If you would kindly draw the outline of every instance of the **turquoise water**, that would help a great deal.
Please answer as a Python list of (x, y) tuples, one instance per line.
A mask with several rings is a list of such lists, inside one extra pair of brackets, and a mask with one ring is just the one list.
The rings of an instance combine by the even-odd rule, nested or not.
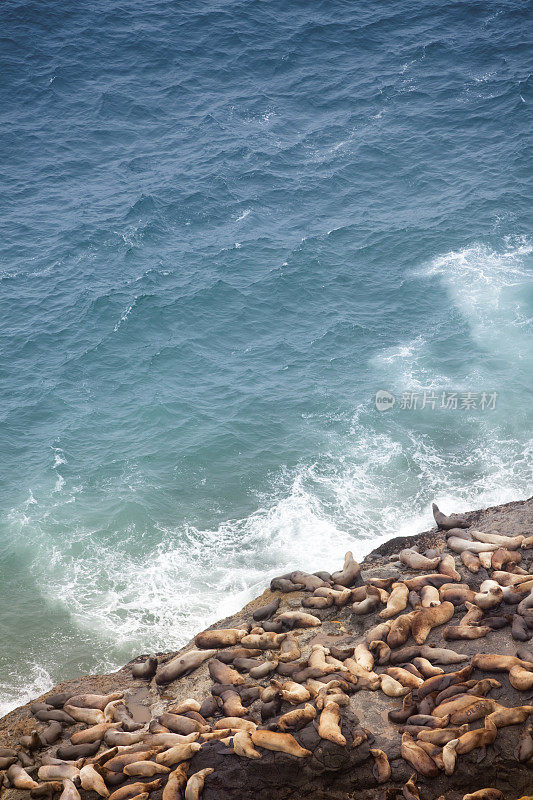
[[(0, 711), (5, 711), (68, 676), (113, 668), (140, 652), (177, 647), (208, 622), (239, 607), (274, 575), (292, 568), (337, 568), (348, 546), (360, 557), (384, 537), (428, 528), (432, 500), (454, 511), (526, 497), (531, 491), (532, 268), (530, 139), (533, 86), (527, 49), (526, 5), (521, 2), (301, 2), (214, 0), (189, 5), (160, 0), (124, 3), (4, 0), (2, 6), (0, 175), (1, 353)], [(373, 402), (378, 389), (395, 394), (395, 406), (381, 412)]]

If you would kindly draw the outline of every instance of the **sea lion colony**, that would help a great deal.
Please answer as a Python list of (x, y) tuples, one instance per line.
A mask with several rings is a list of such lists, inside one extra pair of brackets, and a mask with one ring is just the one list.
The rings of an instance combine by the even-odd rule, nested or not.
[[(402, 549), (390, 574), (364, 576), (349, 551), (342, 570), (332, 574), (295, 572), (271, 580), (273, 598), (240, 627), (208, 630), (196, 635), (194, 648), (166, 661), (152, 656), (131, 665), (132, 677), (148, 683), (159, 696), (161, 712), (143, 725), (130, 716), (124, 691), (101, 694), (52, 693), (30, 707), (36, 725), (13, 746), (0, 748), (3, 786), (28, 791), (33, 798), (60, 796), (60, 800), (80, 800), (80, 790), (113, 800), (198, 800), (216, 779), (216, 765), (191, 770), (191, 763), (231, 754), (259, 762), (270, 750), (302, 762), (317, 757), (317, 741), (327, 744), (330, 753), (349, 750), (371, 766), (377, 797), (415, 799), (428, 789), (439, 775), (452, 778), (462, 757), (493, 745), (503, 727), (522, 725), (516, 736), (516, 760), (533, 768), (533, 705), (528, 704), (533, 686), (533, 652), (524, 645), (533, 635), (533, 536), (509, 536), (475, 530), (464, 517), (446, 517), (434, 506), (435, 521), (446, 538), (438, 548), (421, 553), (416, 547)], [(381, 692), (389, 703), (388, 718), (395, 731), (388, 747), (372, 747), (374, 736), (350, 710), (351, 698), (362, 692)], [(168, 702), (167, 688), (199, 669), (206, 662), (212, 684), (209, 695)], [(517, 644), (514, 655), (491, 652), (491, 636), (505, 627)], [(524, 696), (524, 703), (510, 708), (490, 696), (506, 681)], [(505, 795), (497, 788), (484, 786), (481, 774), (479, 790), (464, 794), (463, 800), (497, 800)], [(390, 761), (398, 760), (398, 753), (411, 775), (396, 786)], [(450, 648), (448, 644), (481, 640), (473, 657)], [(320, 633), (325, 620), (336, 629), (333, 636)], [(351, 634), (356, 626), (363, 635), (355, 646)], [(521, 800), (533, 799), (533, 781)], [(433, 630), (432, 645), (425, 643)]]

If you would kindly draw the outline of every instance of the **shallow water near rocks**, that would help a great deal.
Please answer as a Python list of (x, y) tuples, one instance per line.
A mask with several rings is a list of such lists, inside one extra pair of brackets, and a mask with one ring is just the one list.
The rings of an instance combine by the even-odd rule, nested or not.
[[(240, 607), (275, 575), (290, 569), (338, 569), (348, 547), (359, 557), (386, 537), (431, 527), (431, 501), (455, 512), (528, 496), (531, 483), (532, 265), (526, 155), (533, 94), (526, 49), (523, 3), (373, 3), (199, 2), (188, 8), (166, 2), (40, 4), (8, 0), (3, 4), (0, 258), (2, 375), (1, 390), (0, 714), (66, 677), (113, 668), (144, 651), (177, 648), (207, 623)], [(393, 408), (377, 410), (374, 397), (380, 389), (395, 396)]]

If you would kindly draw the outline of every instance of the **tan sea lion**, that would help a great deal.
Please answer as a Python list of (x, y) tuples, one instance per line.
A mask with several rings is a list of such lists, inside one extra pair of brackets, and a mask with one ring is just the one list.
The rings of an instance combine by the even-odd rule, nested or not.
[(213, 649), (234, 646), (238, 644), (244, 636), (248, 633), (248, 629), (219, 629), (215, 630), (208, 630), (197, 634), (194, 641), (197, 647), (203, 649)]
[(255, 679), (261, 679), (265, 677), (269, 674), (273, 672), (277, 667), (279, 662), (277, 658), (271, 657), (264, 661), (260, 666), (254, 667), (251, 669), (249, 671), (250, 676)]
[(80, 795), (72, 780), (68, 779), (63, 780), (63, 790), (60, 796), (60, 800), (81, 800)]
[(442, 635), (445, 640), (471, 640), (485, 637), (492, 629), (487, 626), (463, 625), (457, 625), (453, 626), (448, 626), (443, 630)]
[(514, 537), (510, 537), (503, 535), (479, 531), (471, 528), (470, 532), (473, 538), (478, 541), (488, 543), (495, 544), (499, 547), (505, 548), (509, 550), (516, 550), (520, 548), (524, 541), (524, 537), (520, 535)]
[[(18, 764), (12, 764), (7, 770), (6, 774), (12, 786), (17, 789), (29, 790), (34, 789), (38, 786), (37, 782), (31, 778), (31, 776), (27, 773), (25, 769)], [(39, 780), (44, 780), (41, 776)], [(77, 774), (80, 770), (76, 770)]]
[(460, 554), (461, 561), (468, 570), (473, 574), (477, 574), (481, 565), (480, 558), (476, 555), (472, 553), (467, 550), (463, 550)]
[(373, 654), (376, 653), (377, 663), (379, 665), (383, 665), (388, 663), (390, 658), (391, 650), (387, 643), (380, 640), (369, 642), (368, 647), (369, 651)]
[(162, 796), (163, 800), (182, 800), (184, 794), (182, 794), (187, 782), (188, 763), (183, 763), (170, 773), (167, 782), (164, 787)]
[(154, 656), (150, 656), (143, 661), (133, 664), (131, 669), (133, 677), (146, 680), (150, 680), (154, 676), (157, 669), (158, 659)]
[(484, 788), (476, 791), (472, 793), (465, 794), (461, 800), (505, 800), (504, 794), (500, 790), (493, 788)]
[(329, 608), (333, 606), (334, 602), (333, 597), (329, 596), (325, 597), (321, 596), (314, 596), (313, 596), (302, 599), (302, 605), (304, 608), (308, 608), (321, 610)]
[(280, 731), (285, 732), (291, 730), (298, 730), (306, 725), (316, 717), (316, 710), (313, 705), (306, 703), (303, 708), (299, 708), (288, 712), (279, 717), (277, 725)]
[(151, 748), (163, 748), (167, 749), (179, 744), (185, 744), (197, 741), (199, 737), (199, 732), (193, 732), (187, 735), (183, 735), (169, 732), (169, 733), (144, 734), (143, 744)]
[(424, 683), (423, 677), (418, 677), (406, 669), (398, 666), (387, 667), (386, 674), (398, 681), (401, 685), (412, 689), (416, 689)]
[(460, 625), (476, 625), (480, 623), (484, 615), (483, 610), (471, 602), (467, 601), (465, 604), (467, 609), (467, 611), (460, 621)]
[(258, 729), (252, 732), (251, 736), (253, 744), (262, 748), (274, 751), (283, 752), (302, 758), (307, 757), (311, 755), (311, 751), (301, 747), (295, 738), (290, 734)]
[(402, 794), (405, 800), (421, 800), (419, 790), (416, 784), (416, 773), (414, 773), (404, 785), (402, 788)]
[(414, 612), (409, 612), (409, 613), (401, 615), (392, 621), (387, 638), (387, 643), (390, 648), (393, 649), (400, 647), (408, 640), (411, 632), (411, 626)]
[[(208, 666), (210, 677), (217, 683), (231, 685), (239, 685), (244, 684), (245, 680), (243, 676), (234, 669), (217, 659), (211, 659)], [(163, 724), (167, 724), (164, 721)]]
[(287, 681), (283, 683), (276, 680), (271, 680), (272, 688), (280, 690), (284, 699), (292, 705), (298, 705), (309, 700), (311, 696), (309, 691), (303, 686), (293, 681)]
[(102, 777), (93, 764), (87, 764), (81, 768), (79, 776), (82, 788), (88, 791), (93, 791), (102, 797), (107, 798), (109, 795), (109, 790), (106, 786)]
[(420, 591), (421, 606), (424, 608), (429, 608), (435, 606), (440, 605), (441, 601), (439, 591), (436, 587), (429, 585), (423, 587)]
[(446, 601), (451, 602), (455, 605), (461, 605), (467, 602), (473, 602), (476, 593), (466, 584), (461, 584), (447, 583), (440, 587), (439, 594), (441, 601)]
[(224, 717), (216, 721), (213, 727), (216, 730), (223, 730), (227, 729), (234, 730), (245, 730), (252, 731), (256, 729), (257, 725), (255, 722), (238, 717)]
[(159, 778), (145, 783), (137, 782), (120, 787), (110, 794), (110, 800), (131, 800), (131, 798), (145, 794), (147, 796), (153, 791), (160, 789), (163, 784), (163, 779)]
[(104, 722), (77, 732), (70, 737), (71, 744), (75, 745), (87, 743), (91, 743), (102, 740), (107, 732), (117, 729), (121, 724), (120, 722), (114, 723)]
[(314, 596), (319, 597), (331, 597), (335, 606), (339, 607), (343, 607), (349, 603), (352, 597), (352, 593), (349, 588), (345, 588), (342, 590), (336, 590), (329, 587), (320, 587), (313, 592)]
[(379, 612), (379, 616), (383, 619), (389, 619), (405, 609), (407, 605), (409, 591), (403, 582), (399, 582), (392, 584), (392, 590), (387, 602), (387, 607)]
[(377, 587), (367, 586), (366, 589), (366, 595), (365, 599), (353, 603), (352, 608), (353, 613), (360, 616), (370, 613), (376, 609), (381, 604), (381, 596), (380, 591)]
[(437, 505), (433, 502), (432, 506), (432, 510), (435, 521), (437, 525), (440, 529), (447, 530), (454, 528), (467, 528), (470, 524), (464, 515), (453, 515), (447, 516), (440, 511)]
[(376, 780), (379, 784), (387, 782), (391, 775), (391, 769), (387, 755), (382, 749), (370, 749), (369, 751), (374, 759), (373, 773)]
[(262, 758), (261, 754), (254, 748), (250, 732), (242, 730), (236, 732), (233, 736), (233, 749), (236, 754), (248, 758)]
[(439, 626), (449, 621), (453, 616), (455, 611), (454, 606), (451, 602), (445, 601), (440, 604), (442, 605), (436, 607), (423, 609), (413, 612), (414, 615), (411, 623), (411, 631), (413, 638), (417, 644), (423, 644), (426, 640), (432, 628)]
[(285, 663), (299, 659), (301, 654), (297, 638), (292, 634), (288, 634), (285, 639), (281, 643), (280, 652), (278, 659), (280, 662)]
[(443, 746), (453, 739), (457, 739), (463, 734), (468, 731), (468, 723), (455, 728), (444, 728), (428, 729), (420, 731), (417, 736), (417, 741), (426, 741), (438, 746)]
[(485, 543), (474, 541), (468, 541), (458, 537), (452, 536), (447, 539), (447, 544), (448, 548), (455, 552), (460, 554), (465, 550), (478, 554), (478, 555), (483, 552), (492, 552), (497, 549), (497, 545), (493, 544)]
[(434, 761), (425, 751), (422, 747), (420, 747), (408, 733), (402, 734), (401, 753), (403, 759), (413, 766), (417, 772), (427, 777), (436, 777), (439, 771), (437, 766)]
[(481, 566), (488, 571), (492, 568), (492, 551), (488, 551), (484, 552), (478, 552), (478, 558)]
[(205, 661), (215, 655), (217, 651), (214, 648), (209, 650), (191, 650), (182, 655), (178, 655), (170, 661), (158, 668), (155, 678), (157, 684), (162, 685), (173, 681), (180, 677), (193, 671), (201, 665)]
[(183, 735), (187, 735), (196, 732), (202, 732), (206, 730), (206, 724), (200, 722), (188, 716), (174, 714), (165, 712), (158, 719), (161, 724), (172, 732)]
[(441, 556), (441, 559), (438, 567), (438, 571), (444, 575), (446, 575), (452, 579), (452, 581), (458, 582), (462, 579), (460, 573), (456, 570), (454, 557), (449, 553)]
[(402, 563), (406, 565), (409, 569), (416, 570), (429, 570), (434, 569), (440, 564), (440, 556), (433, 558), (428, 558), (409, 548), (406, 548), (400, 552), (399, 556)]
[(466, 732), (459, 737), (456, 749), (457, 754), (460, 755), (470, 752), (474, 749), (492, 744), (495, 740), (497, 735), (497, 727), (488, 715), (485, 719), (485, 727)]
[(112, 728), (108, 728), (104, 735), (105, 742), (109, 745), (123, 746), (133, 744), (140, 742), (145, 734), (142, 732), (125, 732)]
[(512, 708), (507, 708), (503, 706), (499, 706), (486, 718), (489, 720), (498, 728), (504, 727), (516, 724), (522, 724), (533, 712), (533, 705), (525, 705)]
[(199, 800), (203, 790), (206, 778), (214, 772), (214, 768), (205, 768), (195, 773), (188, 779), (184, 796), (185, 800)]
[(130, 763), (137, 761), (150, 759), (156, 752), (154, 749), (147, 749), (143, 750), (127, 751), (129, 752), (122, 751), (105, 763), (105, 768), (107, 772), (122, 772), (125, 766)]
[(320, 715), (318, 730), (319, 735), (322, 739), (326, 739), (334, 743), (342, 746), (346, 746), (346, 738), (341, 734), (340, 723), (340, 717), (341, 715), (339, 706), (334, 702), (326, 702), (326, 703)]
[(123, 771), (126, 776), (143, 777), (152, 777), (157, 774), (167, 774), (171, 771), (169, 767), (153, 761), (138, 761), (125, 765)]
[(459, 738), (455, 738), (448, 741), (444, 746), (442, 750), (442, 756), (445, 774), (448, 776), (452, 775), (455, 769), (456, 761), (457, 757), (456, 748), (459, 742)]
[(156, 763), (167, 767), (171, 767), (180, 763), (191, 759), (195, 753), (200, 751), (202, 745), (197, 742), (193, 742), (185, 744), (178, 744), (156, 755)]
[(410, 687), (403, 686), (398, 680), (387, 674), (382, 674), (379, 676), (380, 682), (380, 687), (384, 694), (390, 697), (399, 697), (407, 694)]
[(434, 677), (440, 675), (444, 673), (444, 670), (440, 667), (434, 666), (428, 659), (420, 657), (415, 657), (412, 662), (415, 667), (417, 668), (424, 678)]
[(112, 701), (121, 699), (124, 695), (124, 691), (118, 691), (106, 695), (88, 694), (75, 695), (70, 697), (63, 707), (65, 710), (65, 705), (73, 707), (98, 709), (102, 712), (107, 704)]
[(522, 555), (520, 551), (512, 550), (502, 547), (500, 547), (492, 553), (491, 562), (492, 568), (495, 570), (502, 570), (507, 565), (520, 563), (522, 559)]
[(78, 777), (80, 770), (75, 766), (67, 764), (60, 765), (43, 765), (39, 767), (37, 775), (40, 781), (63, 781), (64, 779), (68, 779), (72, 780)]
[(365, 640), (368, 644), (373, 641), (385, 641), (389, 632), (391, 625), (391, 621), (385, 621), (369, 629), (365, 633)]
[(286, 638), (287, 634), (285, 633), (264, 632), (262, 633), (249, 634), (241, 639), (241, 644), (246, 647), (262, 650), (279, 649), (282, 641)]
[(509, 681), (514, 688), (520, 691), (525, 691), (533, 688), (533, 671), (527, 670), (517, 664), (509, 670)]
[(369, 671), (373, 670), (374, 662), (374, 657), (372, 653), (364, 642), (360, 642), (354, 649), (354, 653), (353, 658), (360, 666)]
[(479, 592), (475, 594), (473, 602), (480, 608), (484, 610), (492, 609), (500, 605), (503, 599), (503, 589), (499, 586), (491, 586), (487, 592)]
[(516, 657), (496, 654), (477, 653), (472, 660), (472, 666), (482, 671), (507, 672), (514, 666), (520, 666), (524, 668), (533, 670), (533, 662), (524, 661)]
[(96, 708), (86, 707), (78, 707), (66, 705), (63, 710), (75, 720), (81, 722), (91, 725), (101, 724), (105, 722), (103, 711)]

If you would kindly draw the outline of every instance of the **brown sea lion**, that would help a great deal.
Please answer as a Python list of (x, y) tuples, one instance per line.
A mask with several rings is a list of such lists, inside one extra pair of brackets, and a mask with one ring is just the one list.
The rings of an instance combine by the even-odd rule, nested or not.
[(414, 773), (404, 785), (402, 788), (402, 794), (405, 800), (421, 800), (419, 790), (416, 784), (416, 773)]
[(461, 583), (457, 584), (451, 583), (447, 583), (440, 587), (439, 594), (441, 601), (446, 601), (451, 602), (456, 606), (464, 604), (467, 602), (473, 602), (475, 593), (467, 584)]
[(261, 679), (265, 677), (276, 669), (279, 663), (277, 658), (269, 658), (263, 662), (260, 666), (254, 667), (249, 671), (250, 676), (255, 679)]
[(441, 601), (439, 591), (436, 587), (429, 585), (423, 587), (420, 591), (420, 595), (421, 605), (424, 608), (429, 608), (435, 606), (440, 605)]
[(409, 733), (402, 734), (401, 753), (403, 759), (413, 766), (417, 772), (427, 777), (436, 777), (439, 771), (437, 766), (434, 761), (414, 740)]
[(182, 800), (183, 795), (182, 794), (187, 782), (188, 763), (183, 763), (170, 773), (167, 782), (164, 787), (162, 796), (163, 800)]
[(311, 592), (320, 587), (327, 585), (327, 582), (316, 575), (298, 570), (289, 574), (289, 579), (294, 583), (303, 585), (305, 591)]
[(92, 709), (98, 709), (102, 712), (108, 703), (117, 700), (122, 699), (124, 695), (124, 691), (114, 692), (106, 695), (90, 694), (72, 695), (65, 704), (72, 707)]
[(33, 798), (51, 798), (55, 795), (61, 793), (63, 787), (61, 781), (48, 781), (36, 785), (36, 786), (30, 789), (30, 796)]
[(507, 672), (514, 666), (520, 666), (524, 668), (533, 670), (533, 662), (525, 661), (517, 657), (495, 654), (477, 653), (472, 660), (472, 666), (482, 671)]
[(86, 758), (94, 755), (98, 751), (101, 739), (96, 741), (88, 743), (84, 743), (73, 745), (64, 744), (59, 747), (56, 752), (58, 758), (68, 761), (74, 761), (80, 758)]
[(158, 663), (158, 659), (154, 656), (150, 656), (143, 661), (133, 664), (131, 669), (132, 673), (132, 677), (146, 680), (150, 680), (156, 673)]
[(270, 590), (273, 591), (278, 590), (284, 593), (290, 593), (298, 591), (305, 589), (304, 588), (303, 584), (295, 584), (287, 577), (280, 576), (272, 579), (270, 583)]
[(431, 729), (427, 728), (419, 732), (417, 736), (418, 741), (426, 741), (438, 746), (444, 746), (448, 742), (459, 737), (468, 731), (468, 723), (455, 728), (439, 728)]
[(417, 644), (423, 644), (426, 640), (432, 628), (439, 626), (449, 621), (453, 616), (455, 611), (454, 606), (451, 602), (445, 601), (440, 604), (442, 605), (431, 608), (423, 608), (417, 611), (413, 612), (413, 617), (411, 623), (411, 631), (413, 638)]
[(398, 666), (387, 667), (386, 673), (395, 679), (404, 686), (412, 689), (416, 689), (424, 683), (424, 679), (422, 677), (418, 677), (406, 669)]
[(104, 735), (105, 742), (111, 746), (124, 746), (139, 743), (142, 739), (145, 733), (141, 732), (125, 732), (112, 728), (108, 728)]
[(383, 665), (388, 663), (390, 658), (391, 650), (387, 643), (383, 641), (377, 640), (379, 641), (372, 641), (368, 644), (368, 648), (373, 655), (374, 653), (377, 660), (377, 665)]
[(458, 582), (462, 579), (460, 573), (456, 570), (454, 557), (450, 554), (443, 554), (438, 567), (438, 571), (444, 575), (446, 575), (452, 579), (452, 581)]
[(410, 635), (413, 616), (416, 612), (413, 611), (406, 614), (401, 615), (392, 621), (389, 632), (387, 636), (387, 643), (390, 648), (393, 649), (400, 647), (407, 641)]
[(205, 768), (195, 773), (188, 778), (184, 796), (185, 800), (199, 800), (203, 790), (206, 778), (214, 772), (214, 768)]
[(448, 687), (461, 682), (469, 678), (473, 670), (472, 666), (467, 666), (462, 669), (452, 672), (434, 676), (426, 679), (418, 690), (418, 696), (420, 700), (432, 692), (436, 691), (441, 692)]
[(241, 639), (241, 644), (246, 647), (262, 650), (279, 649), (282, 641), (286, 638), (287, 634), (283, 633), (279, 634), (270, 632), (266, 632), (261, 634), (249, 634)]
[(460, 554), (460, 558), (465, 567), (473, 574), (478, 574), (481, 564), (479, 557), (473, 553), (472, 553), (467, 550), (463, 550)]
[(461, 800), (505, 800), (504, 795), (500, 790), (493, 788), (484, 788), (476, 791), (472, 793), (465, 794)]
[(38, 785), (36, 781), (32, 779), (25, 769), (18, 764), (12, 764), (7, 770), (6, 774), (13, 788), (26, 790), (35, 789)]
[(447, 530), (454, 528), (467, 528), (470, 524), (464, 515), (453, 515), (447, 516), (440, 511), (437, 505), (433, 502), (432, 509), (434, 518), (437, 525), (440, 529)]
[(74, 745), (90, 743), (101, 741), (107, 732), (112, 730), (116, 730), (121, 724), (120, 722), (114, 723), (107, 723), (101, 723), (73, 734), (70, 738), (71, 744)]
[(274, 615), (278, 609), (281, 601), (279, 597), (274, 597), (271, 602), (257, 609), (253, 612), (252, 616), (255, 621), (262, 621), (270, 619)]
[(370, 613), (376, 609), (381, 604), (381, 599), (380, 590), (372, 586), (368, 586), (366, 589), (366, 598), (358, 602), (354, 602), (352, 606), (353, 613), (360, 616)]
[(109, 790), (106, 786), (104, 780), (101, 775), (96, 769), (93, 764), (86, 764), (81, 768), (79, 776), (82, 788), (88, 791), (93, 791), (102, 797), (107, 798), (109, 795)]
[[(208, 667), (211, 678), (218, 683), (230, 685), (239, 685), (244, 684), (245, 680), (236, 670), (225, 664), (217, 659), (213, 658), (209, 663)], [(162, 720), (162, 724), (166, 725), (166, 723)], [(175, 731), (179, 733), (183, 731)], [(171, 730), (175, 730), (172, 727)]]
[(217, 629), (215, 630), (208, 630), (197, 634), (194, 641), (197, 647), (203, 649), (212, 649), (233, 646), (237, 645), (248, 632), (248, 629)]
[(462, 625), (457, 625), (453, 626), (448, 626), (443, 630), (442, 635), (445, 640), (471, 640), (485, 637), (492, 629), (488, 626)]
[(72, 780), (78, 777), (80, 771), (77, 767), (65, 763), (60, 765), (43, 765), (39, 767), (37, 775), (40, 781), (63, 781), (64, 779), (68, 779)]
[(354, 560), (352, 552), (348, 551), (345, 555), (345, 559), (343, 568), (341, 571), (333, 573), (331, 577), (334, 583), (346, 587), (350, 587), (354, 585), (360, 576), (360, 565)]
[(403, 698), (403, 703), (401, 708), (394, 709), (388, 712), (388, 717), (391, 722), (400, 723), (406, 722), (409, 717), (417, 713), (418, 708), (418, 704), (413, 701), (413, 696), (412, 692), (408, 692)]
[(420, 657), (415, 657), (411, 663), (418, 669), (421, 674), (423, 678), (428, 678), (443, 674), (444, 670), (440, 667), (434, 666), (428, 659)]
[(252, 732), (251, 736), (253, 744), (259, 747), (273, 751), (284, 752), (297, 757), (304, 758), (311, 755), (311, 751), (301, 747), (294, 737), (290, 734), (258, 729)]
[(533, 671), (527, 670), (517, 664), (509, 670), (509, 680), (514, 689), (521, 691), (526, 691), (533, 688)]
[(189, 743), (176, 745), (156, 755), (156, 762), (169, 768), (182, 762), (189, 760), (201, 749), (202, 745), (196, 742)]
[(155, 676), (156, 683), (160, 685), (172, 682), (178, 678), (193, 671), (197, 668), (205, 661), (215, 655), (217, 651), (214, 648), (209, 650), (191, 650), (185, 653), (177, 656), (165, 664), (159, 666)]
[(492, 568), (495, 570), (503, 570), (506, 565), (515, 564), (519, 564), (522, 559), (522, 555), (520, 551), (512, 550), (502, 547), (500, 547), (492, 553), (491, 562)]
[(316, 710), (313, 705), (306, 703), (303, 708), (295, 709), (286, 713), (280, 717), (277, 722), (279, 730), (283, 732), (291, 730), (298, 730), (304, 727), (316, 717)]
[(457, 754), (460, 755), (470, 752), (474, 749), (492, 744), (495, 740), (498, 732), (496, 725), (491, 720), (489, 715), (485, 719), (485, 727), (466, 732), (459, 737), (456, 749)]
[(410, 548), (406, 548), (399, 553), (400, 561), (410, 569), (415, 570), (429, 570), (434, 569), (440, 564), (440, 556), (433, 558), (428, 558)]
[(390, 653), (390, 662), (392, 665), (396, 665), (408, 662), (420, 655), (422, 647), (418, 646), (407, 646)]
[(433, 573), (431, 574), (423, 575), (410, 579), (403, 580), (410, 591), (419, 592), (423, 586), (431, 585), (437, 588), (449, 582), (449, 576), (438, 573)]
[(511, 708), (500, 706), (493, 711), (487, 718), (499, 728), (522, 723), (533, 713), (533, 705), (524, 705)]
[(491, 698), (480, 698), (461, 710), (458, 710), (450, 714), (450, 721), (452, 725), (459, 725), (466, 722), (470, 723), (488, 716), (503, 707)]
[(329, 608), (333, 606), (334, 602), (331, 596), (326, 597), (318, 596), (313, 596), (302, 599), (302, 605), (304, 608), (308, 608), (321, 610)]
[(280, 652), (277, 657), (279, 662), (284, 663), (294, 661), (300, 658), (301, 653), (297, 638), (292, 634), (288, 634), (285, 639), (281, 643)]
[(207, 726), (187, 716), (174, 714), (165, 712), (158, 719), (160, 723), (171, 731), (178, 734), (187, 735), (196, 732), (203, 732)]
[(110, 800), (130, 800), (133, 798), (142, 794), (148, 796), (151, 792), (161, 788), (163, 781), (160, 777), (153, 781), (145, 783), (137, 782), (120, 787), (110, 794)]
[[(368, 644), (373, 641), (385, 641), (391, 626), (391, 621), (385, 621), (369, 629), (365, 633), (365, 640)], [(353, 647), (350, 654), (348, 651), (346, 657), (352, 653), (353, 653)], [(332, 647), (331, 652), (335, 654)], [(335, 656), (339, 658), (339, 655)]]
[(382, 749), (370, 749), (369, 751), (374, 759), (373, 774), (378, 784), (384, 783), (388, 781), (391, 775), (391, 769), (387, 755)]

